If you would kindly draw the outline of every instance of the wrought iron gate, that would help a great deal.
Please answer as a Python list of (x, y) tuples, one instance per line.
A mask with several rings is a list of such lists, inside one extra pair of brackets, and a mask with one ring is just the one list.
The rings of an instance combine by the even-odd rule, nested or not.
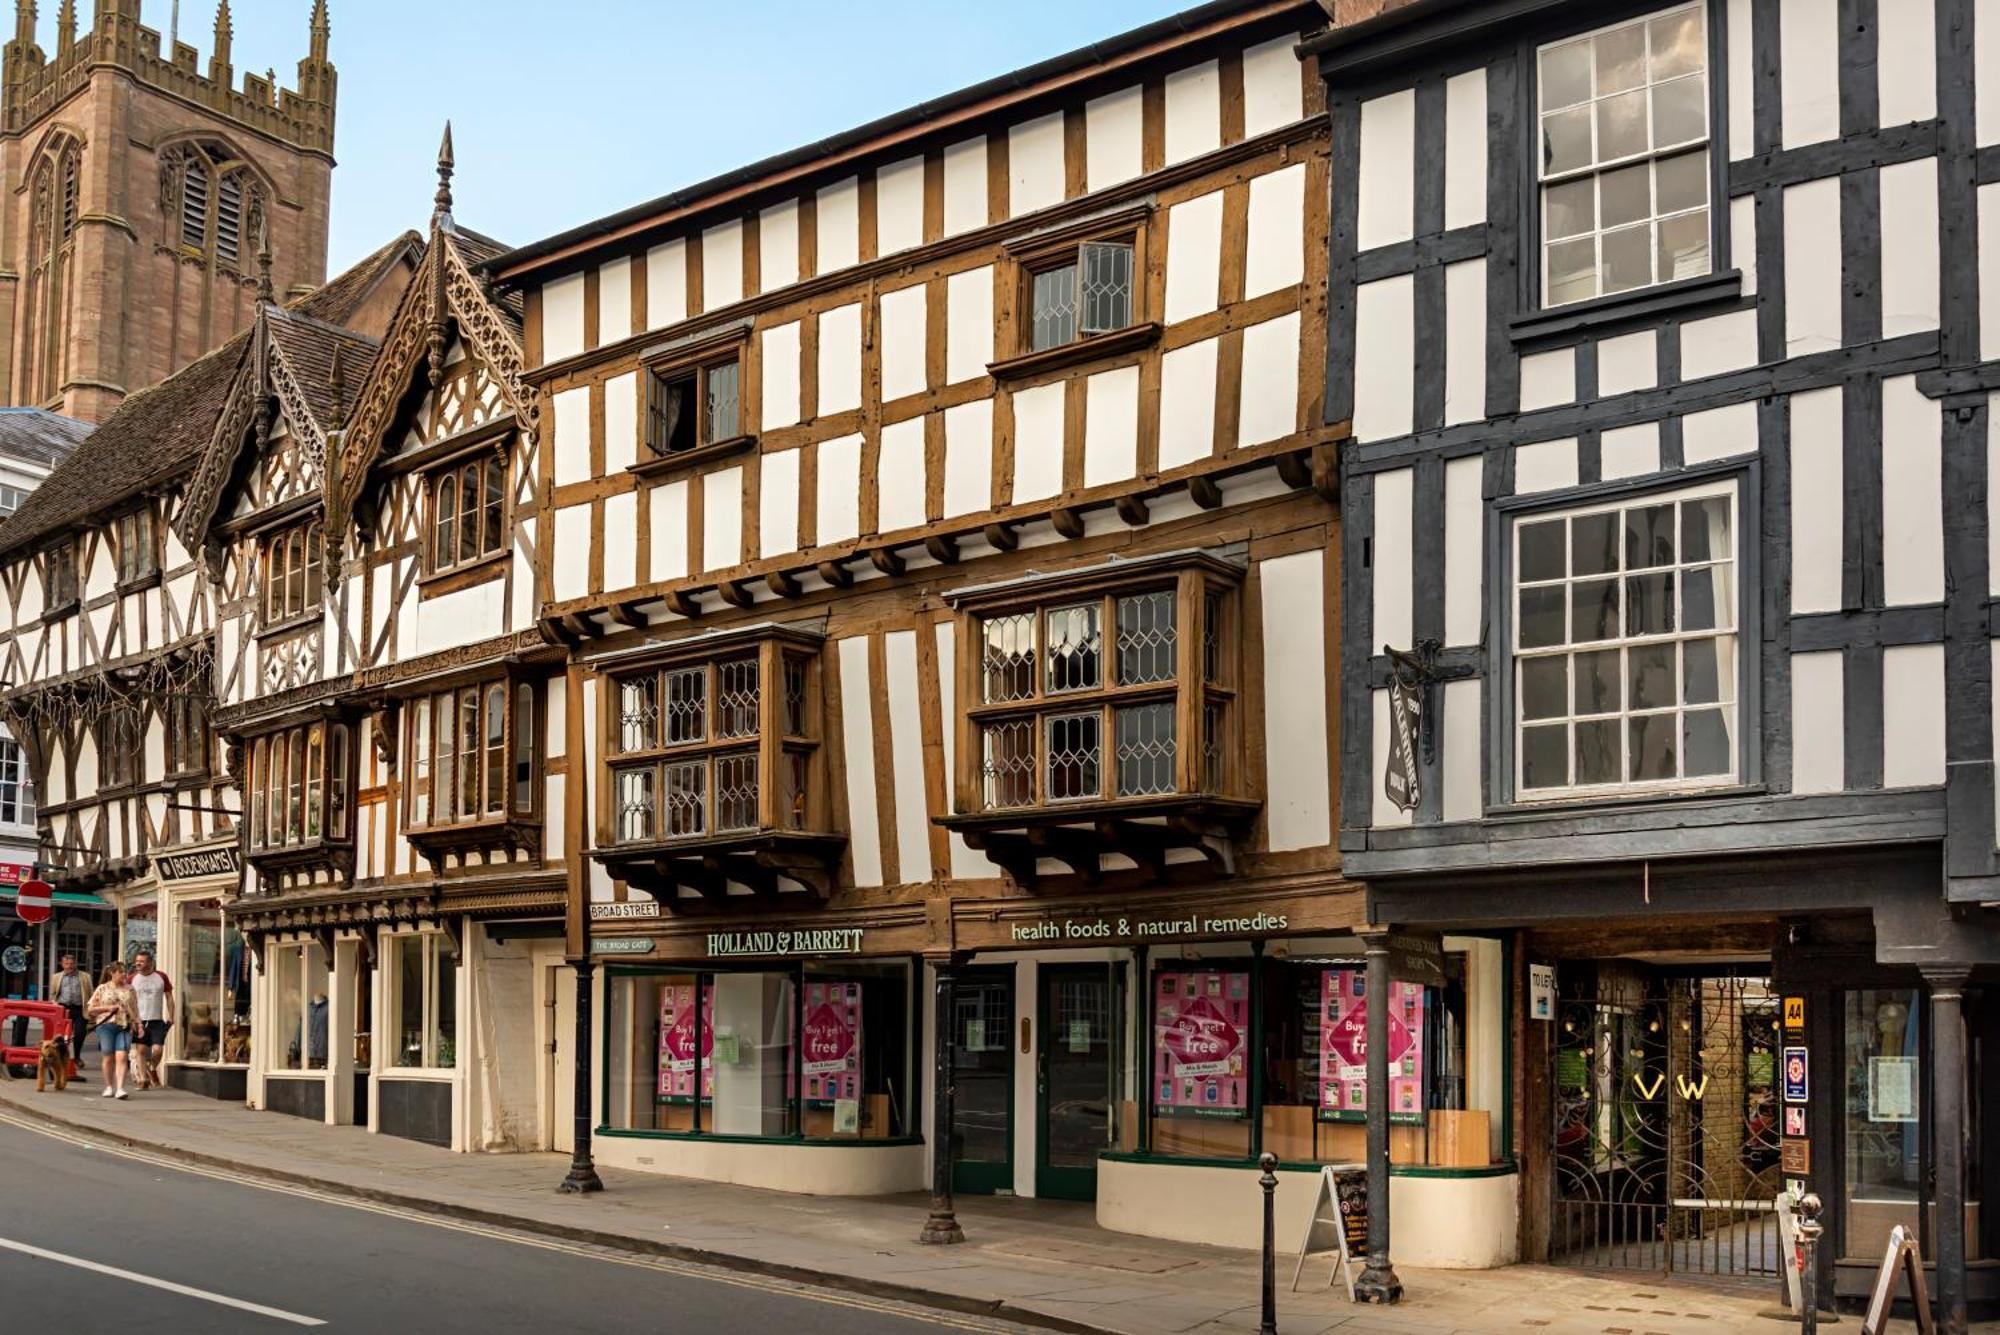
[(1776, 1275), (1780, 1260), (1774, 1203), (1779, 1187), (1778, 1006), (1765, 978), (1672, 977), (1634, 984), (1629, 995), (1566, 999), (1558, 1008), (1555, 1077), (1555, 1196), (1551, 1235), (1552, 1260), (1575, 1265), (1738, 1277)]

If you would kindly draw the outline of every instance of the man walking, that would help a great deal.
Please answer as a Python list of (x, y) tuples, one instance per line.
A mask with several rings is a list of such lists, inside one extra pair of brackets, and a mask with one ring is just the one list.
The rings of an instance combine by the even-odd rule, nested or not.
[(166, 1037), (173, 1012), (173, 986), (169, 977), (155, 968), (152, 953), (142, 950), (135, 957), (130, 985), (136, 995), (140, 1032), (133, 1036), (133, 1051), (140, 1090), (164, 1083), (160, 1073)]
[(68, 1015), (70, 1026), (68, 1053), (72, 1062), (80, 1063), (82, 1047), (87, 1031), (87, 1021), (83, 1010), (93, 988), (90, 978), (78, 969), (76, 956), (66, 952), (60, 958), (60, 970), (52, 981), (50, 996)]

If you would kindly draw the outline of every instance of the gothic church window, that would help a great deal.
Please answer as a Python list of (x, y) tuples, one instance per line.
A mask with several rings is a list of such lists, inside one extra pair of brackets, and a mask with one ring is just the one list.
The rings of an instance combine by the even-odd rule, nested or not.
[(31, 226), (28, 287), (29, 335), (24, 341), (24, 377), (34, 400), (52, 400), (60, 389), (73, 242), (80, 214), (80, 145), (73, 139), (64, 139), (46, 153), (34, 171), (31, 190)]
[(251, 174), (247, 164), (221, 143), (203, 141), (173, 146), (162, 156), (161, 205), (168, 213), (179, 247), (240, 270), (248, 247), (252, 246), (264, 206), (263, 193)]

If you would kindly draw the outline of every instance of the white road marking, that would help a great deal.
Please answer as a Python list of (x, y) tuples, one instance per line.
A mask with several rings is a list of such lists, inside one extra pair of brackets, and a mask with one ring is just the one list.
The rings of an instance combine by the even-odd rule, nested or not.
[(166, 1280), (138, 1274), (130, 1270), (89, 1261), (13, 1240), (0, 1238), (0, 1248), (122, 1279), (143, 1285), (303, 1326), (315, 1327), (325, 1325), (325, 1321)]

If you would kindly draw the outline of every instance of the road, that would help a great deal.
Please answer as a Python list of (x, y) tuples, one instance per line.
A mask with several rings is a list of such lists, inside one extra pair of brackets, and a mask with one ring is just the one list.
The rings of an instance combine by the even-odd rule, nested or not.
[(252, 1182), (0, 1120), (0, 1330), (71, 1335), (147, 1330), (169, 1335), (228, 1335), (298, 1331), (496, 1335), (502, 1332), (811, 1332), (829, 1335), (898, 1335), (945, 1330), (1019, 1332), (1018, 1326), (920, 1309), (672, 1261), (637, 1257)]

